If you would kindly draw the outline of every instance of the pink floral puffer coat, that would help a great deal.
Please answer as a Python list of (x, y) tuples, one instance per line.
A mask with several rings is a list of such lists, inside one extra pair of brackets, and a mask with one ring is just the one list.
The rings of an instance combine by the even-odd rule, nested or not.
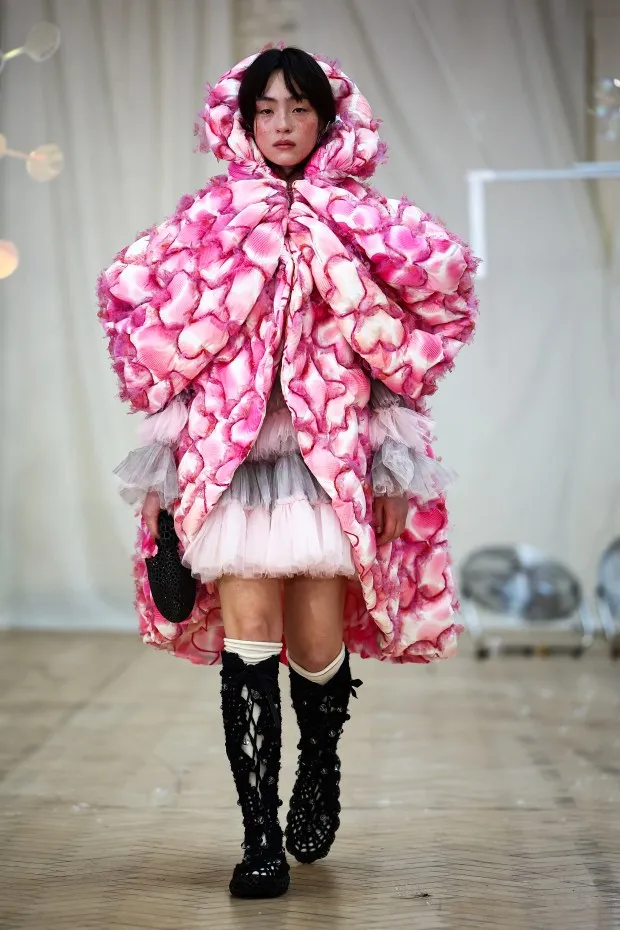
[[(190, 408), (176, 451), (180, 495), (174, 506), (176, 528), (184, 549), (189, 545), (248, 454), (261, 427), (280, 356), (282, 388), (306, 464), (328, 494), (341, 525), (351, 543), (358, 577), (350, 582), (346, 605), (346, 643), (364, 657), (423, 663), (453, 654), (460, 628), (455, 618), (455, 593), (446, 540), (447, 514), (442, 495), (424, 503), (412, 496), (405, 535), (377, 549), (372, 523), (368, 400), (371, 379), (379, 379), (416, 412), (425, 413), (425, 401), (472, 333), (476, 311), (473, 283), (476, 261), (464, 243), (407, 200), (387, 200), (364, 184), (385, 152), (367, 101), (337, 65), (318, 59), (332, 85), (339, 116), (300, 179), (289, 184), (272, 173), (249, 135), (241, 127), (236, 102), (240, 79), (251, 58), (232, 68), (208, 94), (198, 131), (201, 147), (230, 162), (227, 176), (214, 177), (205, 189), (182, 198), (175, 214), (122, 250), (99, 280), (100, 314), (123, 398), (144, 414), (155, 415), (181, 394)], [(155, 542), (142, 524), (135, 563), (138, 611), (144, 640), (198, 663), (216, 663), (222, 648), (223, 633), (217, 587), (201, 584), (193, 615), (179, 627), (164, 620), (152, 603), (143, 559), (155, 551)]]

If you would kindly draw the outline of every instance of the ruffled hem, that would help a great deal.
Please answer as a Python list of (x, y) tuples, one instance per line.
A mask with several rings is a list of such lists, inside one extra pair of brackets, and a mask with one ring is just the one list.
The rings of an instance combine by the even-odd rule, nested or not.
[(181, 397), (177, 396), (162, 410), (148, 417), (141, 423), (139, 431), (140, 440), (144, 445), (157, 442), (172, 444), (176, 444), (188, 419), (188, 412), (187, 405)]
[(122, 480), (123, 484), (119, 491), (124, 500), (131, 505), (142, 505), (148, 492), (154, 490), (158, 492), (162, 508), (169, 509), (179, 496), (177, 469), (172, 449), (167, 443), (158, 442), (132, 451), (113, 471)]
[[(371, 474), (373, 493), (377, 496), (399, 496), (410, 493), (424, 500), (433, 499), (446, 490), (454, 480), (454, 473), (427, 454), (432, 438), (433, 421), (399, 404), (396, 395), (377, 382), (373, 382), (374, 400), (380, 406), (372, 412), (369, 422), (369, 440), (374, 452)], [(264, 507), (271, 511), (275, 504), (304, 499), (311, 505), (321, 502), (329, 502), (329, 498), (304, 463), (289, 411), (285, 406), (279, 386), (275, 386), (268, 404), (268, 413), (248, 458), (236, 471), (230, 487), (220, 499), (222, 505), (235, 498), (244, 508)], [(125, 482), (119, 492), (128, 503), (141, 505), (148, 491), (157, 490), (163, 507), (169, 508), (179, 495), (176, 464), (169, 444), (183, 428), (187, 419), (187, 408), (180, 398), (176, 398), (165, 410), (149, 419), (150, 435), (162, 437), (157, 441), (132, 452), (114, 471)]]
[(229, 487), (220, 498), (217, 506), (225, 506), (230, 500), (237, 500), (244, 508), (263, 507), (271, 511), (275, 505), (302, 499), (313, 505), (319, 502), (329, 502), (329, 496), (309, 470), (300, 453), (296, 452), (281, 456), (274, 462), (259, 461), (255, 462), (246, 461), (236, 471)]
[(329, 497), (306, 466), (301, 455), (297, 452), (282, 456), (272, 463), (261, 461), (243, 463), (236, 471), (231, 483), (184, 553), (183, 559), (194, 575), (207, 582), (228, 574), (248, 578), (267, 577), (284, 577), (299, 574), (327, 577), (355, 575), (350, 545), (332, 508)]
[(267, 461), (274, 460), (279, 456), (299, 452), (299, 441), (292, 422), (290, 411), (285, 407), (267, 413), (258, 435), (246, 461)]
[(369, 437), (372, 449), (378, 450), (386, 439), (391, 439), (421, 453), (425, 454), (433, 439), (434, 420), (408, 408), (396, 405), (376, 410), (370, 416), (369, 431)]
[(428, 454), (433, 438), (434, 423), (431, 419), (408, 408), (393, 402), (388, 403), (386, 387), (375, 400), (379, 405), (370, 418), (369, 436), (371, 447), (375, 450), (371, 470), (371, 480), (374, 495), (391, 497), (411, 494), (425, 501), (433, 499), (445, 492), (455, 479), (454, 473)]
[(374, 496), (400, 496), (407, 493), (426, 501), (431, 500), (444, 493), (453, 482), (455, 477), (454, 473), (437, 461), (388, 437), (374, 455), (371, 472), (373, 492)]
[(234, 497), (223, 503), (220, 501), (206, 519), (198, 533), (183, 555), (183, 562), (204, 582), (214, 581), (224, 575), (232, 575), (245, 578), (282, 577), (305, 574), (317, 577), (354, 576), (355, 572), (350, 546), (330, 503), (318, 502), (312, 505), (304, 498), (277, 503), (271, 510), (264, 506), (246, 508)]

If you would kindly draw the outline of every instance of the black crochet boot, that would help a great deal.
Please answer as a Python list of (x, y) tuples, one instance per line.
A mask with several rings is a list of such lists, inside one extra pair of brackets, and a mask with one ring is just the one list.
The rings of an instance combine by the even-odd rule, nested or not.
[(244, 898), (259, 898), (276, 897), (285, 893), (289, 886), (289, 868), (283, 848), (283, 837), (278, 818), (278, 810), (281, 805), (278, 794), (281, 747), (280, 699), (278, 683), (279, 657), (273, 657), (254, 665), (246, 665), (236, 654), (222, 653), (222, 707), (227, 755), (232, 769), (244, 822), (244, 854), (242, 862), (236, 866), (229, 887), (232, 896)]
[(286, 848), (299, 862), (310, 863), (327, 856), (340, 824), (340, 760), (336, 749), (345, 723), (350, 717), (348, 710), (350, 695), (357, 697), (355, 690), (363, 682), (351, 678), (348, 650), (343, 664), (334, 677), (324, 686), (311, 682), (290, 668), (290, 679), (292, 703), (296, 713), (301, 737), (298, 747), (300, 753), (296, 779), (287, 816)]

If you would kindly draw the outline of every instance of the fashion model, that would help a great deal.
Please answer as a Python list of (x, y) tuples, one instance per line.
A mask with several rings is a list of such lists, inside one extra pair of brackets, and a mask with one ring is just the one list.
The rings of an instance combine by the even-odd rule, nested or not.
[[(124, 496), (142, 510), (134, 572), (143, 641), (196, 663), (221, 664), (222, 710), (226, 749), (243, 814), (244, 852), (230, 883), (231, 895), (269, 898), (286, 892), (290, 881), (285, 850), (305, 864), (328, 855), (340, 818), (338, 745), (354, 690), (348, 654), (401, 663), (425, 663), (454, 654), (459, 629), (447, 541), (445, 489), (451, 474), (434, 456), (427, 400), (473, 331), (477, 307), (472, 285), (477, 262), (465, 244), (410, 201), (386, 199), (367, 184), (386, 152), (366, 98), (336, 64), (294, 48), (271, 48), (238, 64), (209, 89), (197, 129), (200, 148), (228, 163), (228, 172), (181, 199), (175, 214), (122, 250), (99, 280), (100, 314), (124, 400), (143, 415), (142, 444), (118, 468)], [(279, 663), (288, 663), (292, 701), (300, 731), (298, 771), (283, 834), (278, 818), (281, 723)], [(185, 611), (167, 613), (166, 597), (189, 580), (191, 594)], [(162, 568), (158, 553), (169, 540), (180, 571)]]

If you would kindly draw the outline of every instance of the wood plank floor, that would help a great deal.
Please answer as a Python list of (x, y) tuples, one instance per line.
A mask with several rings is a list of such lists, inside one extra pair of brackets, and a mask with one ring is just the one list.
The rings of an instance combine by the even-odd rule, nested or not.
[[(354, 672), (365, 680), (343, 741), (343, 825), (331, 856), (320, 864), (292, 867), (292, 891), (279, 901), (252, 903), (230, 899), (226, 884), (240, 852), (240, 818), (223, 752), (217, 673), (160, 654), (125, 636), (0, 633), (0, 929), (8, 930), (182, 930), (362, 928), (424, 930), (612, 930), (620, 927), (620, 667), (601, 653), (580, 660), (497, 660), (480, 665), (465, 656), (437, 667), (394, 667), (356, 660)], [(284, 799), (289, 797), (294, 769), (296, 733), (290, 708), (285, 716)]]

